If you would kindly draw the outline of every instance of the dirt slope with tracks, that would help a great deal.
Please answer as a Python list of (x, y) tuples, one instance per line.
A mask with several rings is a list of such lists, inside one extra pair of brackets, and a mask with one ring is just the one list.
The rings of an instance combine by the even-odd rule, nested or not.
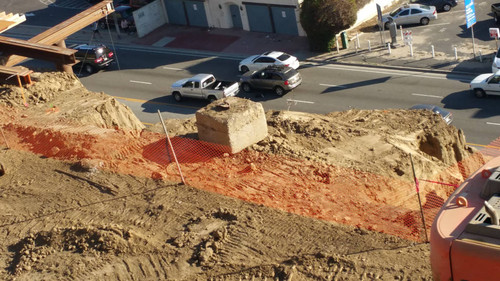
[[(160, 159), (154, 145), (164, 146), (165, 139), (158, 124), (146, 129), (128, 108), (106, 94), (88, 92), (74, 76), (57, 73), (33, 73), (34, 85), (23, 90), (6, 84), (0, 90), (0, 148), (0, 280), (384, 280), (431, 280), (428, 243), (416, 243), (409, 231), (407, 240), (391, 233), (405, 234), (406, 228), (397, 219), (416, 208), (405, 203), (406, 213), (390, 201), (398, 191), (396, 186), (413, 186), (409, 155), (411, 154), (419, 177), (457, 184), (484, 160), (465, 144), (464, 134), (429, 112), (398, 110), (352, 110), (321, 115), (287, 111), (266, 113), (269, 129), (269, 137), (236, 155), (215, 154), (201, 161), (188, 161), (181, 148), (179, 154), (187, 185), (181, 185), (175, 165)], [(174, 140), (196, 139), (195, 119), (183, 120), (167, 120), (167, 125)], [(449, 190), (425, 190), (445, 201)], [(386, 206), (394, 217), (388, 222), (383, 214)]]

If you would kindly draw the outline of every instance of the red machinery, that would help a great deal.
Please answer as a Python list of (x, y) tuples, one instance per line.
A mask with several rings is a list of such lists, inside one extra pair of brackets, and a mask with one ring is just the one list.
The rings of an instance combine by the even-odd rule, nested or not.
[(496, 157), (487, 163), (462, 183), (443, 205), (432, 225), (430, 242), (431, 250), (431, 264), (434, 281), (463, 280), (500, 280), (500, 162), (500, 157)]

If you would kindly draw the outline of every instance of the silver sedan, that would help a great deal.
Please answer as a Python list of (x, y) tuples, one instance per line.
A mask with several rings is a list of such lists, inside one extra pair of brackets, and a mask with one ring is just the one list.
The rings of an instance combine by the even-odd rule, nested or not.
[(397, 24), (395, 25), (419, 24), (426, 25), (432, 20), (437, 19), (437, 12), (435, 6), (430, 6), (418, 4), (406, 4), (391, 12), (392, 13), (382, 15), (382, 23), (378, 23), (386, 28), (384, 29), (389, 29), (389, 25), (391, 20)]

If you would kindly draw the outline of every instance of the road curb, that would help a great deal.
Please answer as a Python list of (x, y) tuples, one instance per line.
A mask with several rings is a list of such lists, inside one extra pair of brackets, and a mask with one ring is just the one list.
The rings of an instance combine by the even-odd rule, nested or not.
[[(456, 73), (454, 74), (477, 75), (485, 72), (480, 70), (481, 68), (474, 66), (478, 62), (470, 62), (466, 61), (460, 62), (447, 60), (443, 60), (440, 65), (444, 67), (448, 66), (457, 65), (461, 63), (471, 65), (468, 67), (461, 67), (464, 68), (469, 68), (470, 70), (439, 69), (432, 68), (427, 65), (421, 67), (417, 66), (404, 66), (391, 64), (387, 64), (383, 62), (369, 62), (364, 60), (363, 55), (367, 52), (365, 51), (356, 53), (352, 52), (334, 55), (318, 55), (315, 57), (304, 58), (303, 61), (328, 63), (349, 65), (366, 67), (381, 68), (400, 70), (437, 73), (445, 74)], [(410, 61), (405, 59), (399, 59), (395, 57), (401, 64), (410, 63)], [(417, 63), (420, 61), (412, 61), (412, 63)], [(377, 49), (373, 50), (377, 51)]]
[[(396, 70), (412, 71), (421, 72), (433, 73), (444, 74), (450, 74), (471, 75), (476, 75), (479, 73), (467, 72), (463, 71), (437, 70), (428, 68), (408, 67), (400, 66), (396, 66), (381, 64), (365, 63), (349, 61), (330, 61), (329, 64), (333, 64), (351, 66), (365, 67), (376, 68), (380, 68)], [(304, 61), (308, 62), (321, 63), (325, 63), (325, 61), (311, 59), (307, 59)]]

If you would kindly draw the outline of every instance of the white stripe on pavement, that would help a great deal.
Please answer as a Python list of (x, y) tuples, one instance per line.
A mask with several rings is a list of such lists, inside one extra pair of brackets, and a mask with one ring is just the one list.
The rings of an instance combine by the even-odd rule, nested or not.
[(145, 84), (149, 85), (153, 84), (151, 82), (147, 82), (141, 81), (130, 80), (131, 83)]
[(331, 84), (320, 84), (318, 85), (329, 87), (345, 88), (347, 87), (345, 86), (335, 85)]
[(171, 70), (180, 71), (185, 70), (180, 68), (167, 67), (163, 67), (163, 69)]
[(441, 96), (430, 95), (422, 94), (412, 93), (412, 95), (419, 96), (427, 97), (438, 98), (444, 98)]
[[(444, 80), (451, 79), (450, 75), (439, 73), (426, 73), (411, 71), (402, 70), (398, 70), (380, 69), (382, 68), (374, 69), (351, 66), (324, 65), (321, 65), (317, 68), (322, 68), (338, 70), (345, 70), (361, 72), (368, 73), (374, 73), (382, 75), (384, 74), (387, 75), (408, 76), (435, 79), (440, 79)], [(458, 75), (457, 75), (457, 77), (463, 77)]]
[(486, 124), (491, 125), (495, 125), (500, 126), (500, 123), (486, 122)]
[(310, 101), (294, 100), (292, 99), (287, 99), (287, 102), (304, 103), (313, 104), (315, 103)]

